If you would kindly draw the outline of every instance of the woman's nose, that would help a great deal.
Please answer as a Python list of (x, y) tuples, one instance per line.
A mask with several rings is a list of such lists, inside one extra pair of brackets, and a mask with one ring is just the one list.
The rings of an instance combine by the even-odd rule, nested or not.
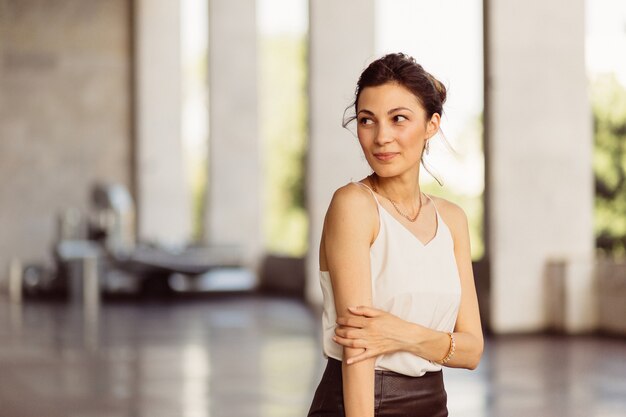
[(379, 145), (382, 145), (387, 143), (393, 140), (393, 136), (392, 131), (386, 124), (382, 123), (378, 127), (375, 138), (375, 143)]

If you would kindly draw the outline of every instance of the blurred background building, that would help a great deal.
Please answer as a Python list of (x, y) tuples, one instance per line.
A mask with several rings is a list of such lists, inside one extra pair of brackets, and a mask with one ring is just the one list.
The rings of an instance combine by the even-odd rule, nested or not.
[[(502, 403), (490, 400), (515, 369), (505, 359), (529, 350), (539, 355), (571, 346), (570, 364), (605, 355), (619, 373), (626, 369), (623, 338), (626, 333), (626, 43), (626, 4), (620, 0), (533, 1), (487, 0), (452, 1), (390, 0), (0, 0), (0, 291), (3, 295), (0, 358), (15, 358), (39, 343), (46, 347), (13, 366), (0, 359), (0, 374), (10, 375), (0, 383), (0, 417), (38, 414), (26, 398), (42, 396), (51, 405), (104, 395), (111, 403), (76, 406), (76, 415), (144, 415), (136, 389), (122, 388), (117, 405), (113, 387), (129, 375), (135, 387), (155, 372), (167, 380), (144, 398), (185, 385), (186, 412), (171, 402), (162, 415), (293, 415), (305, 413), (319, 370), (317, 311), (321, 303), (317, 253), (324, 215), (334, 189), (370, 173), (352, 129), (341, 128), (342, 115), (352, 101), (358, 75), (369, 62), (387, 52), (407, 52), (446, 84), (450, 91), (440, 135), (434, 143), (421, 176), (423, 190), (460, 204), (469, 216), (475, 274), (485, 331), (492, 336), (486, 367), (501, 380), (483, 376), (480, 384), (463, 385), (469, 376), (457, 373), (457, 415), (512, 415), (516, 397)], [(27, 382), (12, 377), (37, 361), (57, 361), (60, 354), (94, 365), (79, 376), (54, 371), (83, 382), (121, 358), (122, 367), (82, 393), (72, 381), (48, 397), (31, 382), (45, 374), (39, 367)], [(580, 415), (624, 415), (624, 381), (588, 400), (601, 405)], [(575, 415), (577, 384), (572, 384), (561, 409), (525, 402), (524, 415), (566, 415)], [(547, 365), (541, 361), (529, 379), (544, 381), (545, 402), (560, 398), (541, 371)], [(272, 386), (280, 400), (246, 387), (242, 379)], [(227, 379), (232, 387), (208, 388), (211, 374)], [(562, 377), (576, 379), (588, 369), (566, 368)], [(300, 368), (300, 385), (287, 383), (293, 368)], [(245, 343), (245, 362), (228, 350)], [(236, 396), (247, 397), (236, 414), (225, 410), (237, 403)], [(149, 330), (171, 325), (161, 340)], [(162, 365), (172, 358), (181, 375)], [(290, 391), (292, 403), (279, 396)], [(12, 411), (2, 414), (3, 400)]]

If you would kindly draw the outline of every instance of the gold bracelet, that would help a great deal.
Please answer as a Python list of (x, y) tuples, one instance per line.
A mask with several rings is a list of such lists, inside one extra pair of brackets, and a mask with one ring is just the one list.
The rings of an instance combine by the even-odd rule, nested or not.
[(444, 365), (451, 360), (455, 352), (455, 347), (456, 349), (454, 334), (450, 331), (448, 334), (450, 338), (450, 346), (447, 355), (441, 360), (438, 362), (442, 365)]

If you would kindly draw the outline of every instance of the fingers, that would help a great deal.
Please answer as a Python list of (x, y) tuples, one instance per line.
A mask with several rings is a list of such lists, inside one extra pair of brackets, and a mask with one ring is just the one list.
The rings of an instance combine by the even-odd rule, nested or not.
[(366, 359), (372, 358), (378, 356), (377, 349), (367, 349), (365, 341), (358, 339), (347, 339), (339, 337), (333, 337), (333, 340), (337, 343), (343, 346), (354, 348), (360, 348), (365, 350), (361, 353), (349, 358), (347, 358), (346, 362), (348, 365), (362, 361)]
[(371, 307), (361, 306), (356, 307), (348, 307), (348, 309), (351, 314), (349, 315), (341, 316), (337, 318), (336, 323), (343, 326), (347, 326), (361, 328), (365, 327), (370, 319), (380, 317), (386, 313), (382, 311)]
[(381, 314), (383, 312), (380, 310), (376, 309), (372, 307), (364, 306), (357, 306), (355, 307), (348, 307), (348, 309), (352, 314), (360, 316), (369, 317), (375, 317)]
[(336, 321), (337, 325), (358, 328), (364, 328), (367, 322), (367, 318), (361, 317), (338, 317)]
[(336, 321), (336, 323), (342, 326), (346, 326), (358, 328), (362, 328), (366, 326), (369, 319), (381, 316), (385, 313), (380, 310), (371, 307), (363, 306), (358, 306), (356, 307), (348, 307), (350, 314), (343, 316), (339, 316)]
[(367, 334), (360, 330), (361, 329), (357, 329), (350, 327), (336, 327), (335, 330), (335, 335), (346, 339), (361, 339)]
[(337, 342), (336, 343), (345, 347), (354, 348), (361, 348), (366, 349), (367, 344), (365, 340), (359, 339), (351, 339), (338, 336), (333, 336), (333, 341)]

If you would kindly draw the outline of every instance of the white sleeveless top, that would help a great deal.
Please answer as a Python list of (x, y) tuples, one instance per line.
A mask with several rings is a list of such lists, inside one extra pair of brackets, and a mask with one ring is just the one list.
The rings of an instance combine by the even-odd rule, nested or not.
[[(379, 233), (370, 248), (370, 257), (373, 307), (386, 311), (403, 319), (435, 330), (449, 332), (453, 331), (456, 322), (461, 296), (461, 289), (451, 232), (441, 218), (433, 200), (428, 196), (435, 208), (437, 221), (437, 229), (435, 235), (428, 243), (424, 244), (381, 205), (371, 189), (362, 183), (356, 183), (369, 189), (376, 201), (379, 215)], [(320, 279), (323, 295), (323, 350), (325, 356), (342, 360), (343, 347), (332, 340), (336, 326), (336, 313), (330, 275), (328, 271), (320, 271)], [(426, 372), (441, 370), (441, 365), (407, 352), (397, 352), (376, 357), (375, 369), (388, 370), (411, 376), (421, 376)]]

